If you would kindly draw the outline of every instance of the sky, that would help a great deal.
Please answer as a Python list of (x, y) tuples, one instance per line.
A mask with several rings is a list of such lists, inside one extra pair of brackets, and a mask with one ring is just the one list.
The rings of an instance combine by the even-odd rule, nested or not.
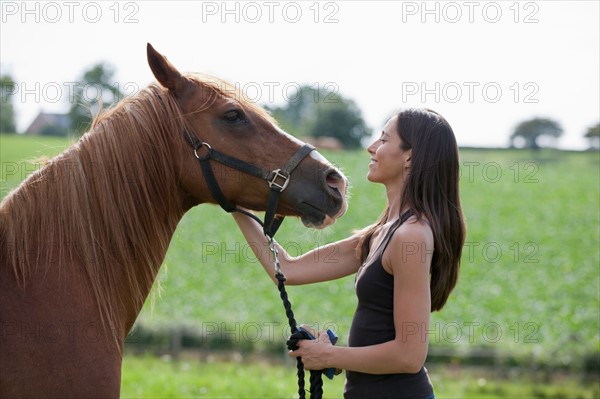
[[(114, 84), (127, 94), (134, 94), (154, 80), (146, 60), (146, 43), (150, 43), (182, 71), (206, 72), (236, 83), (254, 102), (274, 107), (294, 98), (295, 89), (303, 84), (328, 89), (356, 102), (373, 133), (378, 135), (388, 116), (398, 108), (428, 107), (440, 112), (451, 123), (460, 146), (505, 147), (516, 124), (535, 117), (552, 118), (565, 129), (558, 146), (565, 149), (586, 149), (585, 131), (600, 121), (600, 1), (158, 1), (1, 1), (0, 6), (0, 73), (10, 74), (17, 83), (14, 99), (18, 130), (24, 131), (39, 112), (66, 112), (83, 71), (102, 61), (115, 67)], [(95, 97), (93, 86), (87, 96)]]

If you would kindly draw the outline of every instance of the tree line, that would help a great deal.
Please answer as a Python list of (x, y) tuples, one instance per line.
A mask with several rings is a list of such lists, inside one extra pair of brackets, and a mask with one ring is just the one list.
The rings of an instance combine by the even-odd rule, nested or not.
[[(325, 137), (334, 139), (347, 149), (360, 148), (373, 133), (364, 120), (360, 109), (354, 101), (336, 92), (320, 87), (316, 89), (304, 84), (281, 106), (264, 106), (285, 130), (301, 138), (314, 138)], [(76, 80), (80, 83), (74, 90), (74, 100), (70, 105), (68, 113), (70, 124), (70, 132), (80, 135), (89, 129), (93, 117), (99, 110), (108, 108), (125, 96), (113, 81), (115, 70), (110, 64), (98, 63), (87, 70)], [(536, 117), (519, 123), (509, 137), (509, 147), (516, 148), (538, 149), (542, 147), (555, 147), (557, 139), (565, 132), (559, 122), (553, 119)], [(15, 81), (9, 74), (3, 74), (0, 78), (0, 132), (9, 133), (16, 131), (16, 120), (14, 103)], [(600, 149), (600, 122), (586, 130), (584, 136), (588, 141), (591, 149)], [(98, 97), (92, 100), (83, 95), (83, 90), (90, 85), (97, 87)], [(57, 134), (56, 130), (48, 128), (44, 134)]]

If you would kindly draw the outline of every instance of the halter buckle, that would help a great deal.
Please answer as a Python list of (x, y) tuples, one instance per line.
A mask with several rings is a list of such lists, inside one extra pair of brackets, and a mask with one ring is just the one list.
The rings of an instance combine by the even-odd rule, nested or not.
[[(285, 189), (288, 185), (290, 180), (290, 176), (286, 174), (280, 173), (282, 169), (277, 169), (272, 171), (273, 177), (269, 180), (268, 181), (269, 187), (272, 189), (276, 189), (280, 192), (284, 191)], [(283, 183), (280, 184), (280, 183), (276, 181), (279, 178), (283, 179)]]

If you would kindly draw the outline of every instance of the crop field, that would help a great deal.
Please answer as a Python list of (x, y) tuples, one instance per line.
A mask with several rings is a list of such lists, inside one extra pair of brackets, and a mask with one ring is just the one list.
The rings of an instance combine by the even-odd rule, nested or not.
[[(460, 362), (460, 358), (491, 354), (498, 364), (536, 370), (547, 368), (555, 370), (590, 371), (597, 377), (600, 348), (599, 302), (600, 272), (600, 165), (598, 152), (584, 152), (461, 149), (461, 195), (468, 231), (458, 284), (444, 309), (433, 314), (429, 328), (430, 354), (451, 362)], [(186, 214), (176, 231), (154, 289), (128, 341), (131, 348), (145, 341), (148, 332), (183, 331), (206, 348), (219, 349), (219, 344), (243, 353), (274, 353), (282, 358), (284, 342), (289, 331), (277, 290), (256, 260), (231, 217), (214, 205), (200, 205)], [(365, 151), (322, 153), (345, 171), (351, 182), (350, 210), (335, 225), (323, 231), (307, 230), (296, 219), (288, 218), (276, 238), (291, 255), (297, 255), (313, 248), (345, 237), (375, 220), (386, 204), (383, 187), (374, 185), (365, 179), (369, 157)], [(340, 344), (345, 344), (356, 301), (353, 288), (354, 280), (351, 276), (337, 281), (287, 289), (298, 321), (320, 328), (334, 328), (340, 337)], [(2, 198), (36, 167), (38, 156), (54, 156), (69, 144), (65, 139), (0, 135)], [(247, 371), (243, 361), (232, 367), (230, 362), (215, 362), (217, 373), (235, 379), (238, 373), (257, 373), (255, 379), (272, 372), (274, 377), (264, 381), (245, 397), (261, 397), (263, 388), (277, 396), (280, 368), (257, 363)], [(136, 390), (136, 373), (147, 365), (148, 370), (165, 366), (160, 360), (126, 356), (123, 380), (124, 396), (151, 395), (152, 390)], [(206, 368), (208, 366), (183, 362), (171, 367), (180, 378), (184, 378), (178, 367)], [(286, 386), (285, 392), (294, 393), (293, 367), (289, 367)], [(210, 391), (212, 396), (243, 397), (228, 390), (226, 382), (224, 390)], [(334, 382), (331, 397), (340, 397), (341, 383)], [(181, 396), (202, 396), (201, 392), (179, 391)]]

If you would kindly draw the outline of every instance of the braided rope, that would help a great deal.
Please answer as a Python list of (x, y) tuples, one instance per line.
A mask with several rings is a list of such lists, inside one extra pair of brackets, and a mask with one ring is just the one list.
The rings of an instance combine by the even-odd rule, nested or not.
[(311, 374), (310, 381), (311, 399), (322, 399), (323, 395), (323, 387), (322, 372), (320, 371), (311, 370), (310, 373)]
[[(274, 274), (278, 281), (278, 287), (290, 328), (292, 336), (293, 335), (300, 331), (297, 326), (291, 303), (288, 298), (285, 288), (286, 277), (279, 271)], [(310, 371), (310, 399), (321, 399), (323, 394), (322, 371)], [(305, 399), (305, 373), (303, 363), (300, 356), (296, 358), (298, 382), (298, 393), (300, 399)], [(291, 339), (288, 343), (288, 349), (293, 350), (298, 349), (297, 344), (297, 339)]]

